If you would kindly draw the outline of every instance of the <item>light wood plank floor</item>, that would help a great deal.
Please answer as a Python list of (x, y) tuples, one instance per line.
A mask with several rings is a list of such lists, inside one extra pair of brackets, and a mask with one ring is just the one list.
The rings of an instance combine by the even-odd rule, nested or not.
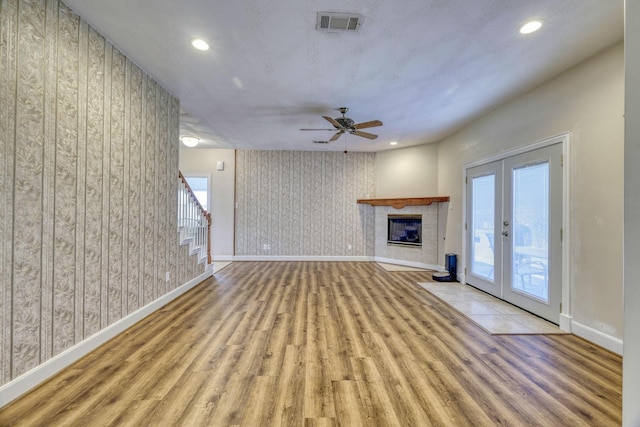
[(0, 411), (0, 425), (94, 426), (98, 425), (209, 426), (241, 425), (246, 426), (495, 426), (613, 426), (621, 424), (621, 358), (572, 335), (491, 336), (416, 284), (429, 280), (429, 272), (388, 272), (373, 263), (289, 262), (236, 262), (80, 361), (34, 391)]

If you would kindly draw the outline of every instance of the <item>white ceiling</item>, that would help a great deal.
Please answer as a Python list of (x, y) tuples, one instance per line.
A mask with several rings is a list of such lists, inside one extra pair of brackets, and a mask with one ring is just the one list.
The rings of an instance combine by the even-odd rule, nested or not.
[[(374, 141), (351, 135), (346, 136), (346, 147), (351, 151), (377, 151), (390, 149), (389, 142), (398, 140), (397, 148), (437, 141), (474, 119), (623, 38), (623, 0), (266, 0), (63, 0), (182, 102), (181, 133), (201, 137), (202, 147), (222, 148), (302, 150), (345, 150), (345, 136), (329, 145), (312, 144), (312, 140), (329, 140), (333, 132), (302, 132), (299, 128), (331, 128), (320, 115), (341, 116), (334, 108), (346, 106), (355, 123), (377, 119), (385, 125), (365, 130), (380, 136)], [(317, 11), (362, 13), (364, 25), (355, 33), (326, 33), (315, 30)], [(517, 33), (519, 26), (533, 18), (544, 19), (544, 27), (536, 33), (526, 36)], [(189, 42), (196, 37), (206, 40), (212, 48), (205, 52), (195, 50)]]

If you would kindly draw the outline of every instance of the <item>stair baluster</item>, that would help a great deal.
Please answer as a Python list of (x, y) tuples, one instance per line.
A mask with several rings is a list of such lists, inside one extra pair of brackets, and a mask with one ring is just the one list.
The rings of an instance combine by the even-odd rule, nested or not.
[(178, 217), (178, 225), (181, 244), (189, 243), (191, 254), (198, 254), (199, 262), (206, 261), (209, 265), (211, 262), (211, 244), (210, 240), (211, 220), (211, 214), (206, 211), (197, 199), (194, 193), (181, 172), (179, 172)]

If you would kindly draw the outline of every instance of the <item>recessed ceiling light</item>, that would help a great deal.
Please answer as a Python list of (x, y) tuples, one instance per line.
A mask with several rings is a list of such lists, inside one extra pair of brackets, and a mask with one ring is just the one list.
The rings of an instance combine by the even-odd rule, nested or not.
[(393, 146), (398, 144), (399, 143), (394, 141), (389, 143), (391, 144), (389, 145), (392, 145)]
[(205, 51), (209, 49), (209, 47), (208, 43), (203, 40), (199, 39), (196, 39), (192, 41), (192, 45), (197, 49)]
[(534, 32), (540, 29), (542, 25), (542, 21), (538, 20), (534, 20), (529, 22), (528, 22), (521, 27), (519, 31), (522, 34), (529, 34)]
[(200, 139), (196, 137), (184, 136), (181, 139), (184, 145), (188, 147), (192, 148), (198, 145)]

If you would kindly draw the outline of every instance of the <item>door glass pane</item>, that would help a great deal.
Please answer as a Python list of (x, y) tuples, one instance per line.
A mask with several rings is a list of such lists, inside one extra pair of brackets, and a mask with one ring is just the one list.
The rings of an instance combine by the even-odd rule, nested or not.
[(472, 273), (487, 279), (493, 282), (494, 276), (494, 240), (495, 202), (495, 175), (484, 176), (472, 178), (472, 232), (473, 239), (471, 252), (472, 268)]
[(513, 265), (512, 272), (512, 289), (516, 291), (546, 302), (549, 302), (549, 286), (548, 282), (549, 260), (549, 163), (546, 162), (513, 169), (513, 202), (512, 211), (513, 215), (512, 242)]

